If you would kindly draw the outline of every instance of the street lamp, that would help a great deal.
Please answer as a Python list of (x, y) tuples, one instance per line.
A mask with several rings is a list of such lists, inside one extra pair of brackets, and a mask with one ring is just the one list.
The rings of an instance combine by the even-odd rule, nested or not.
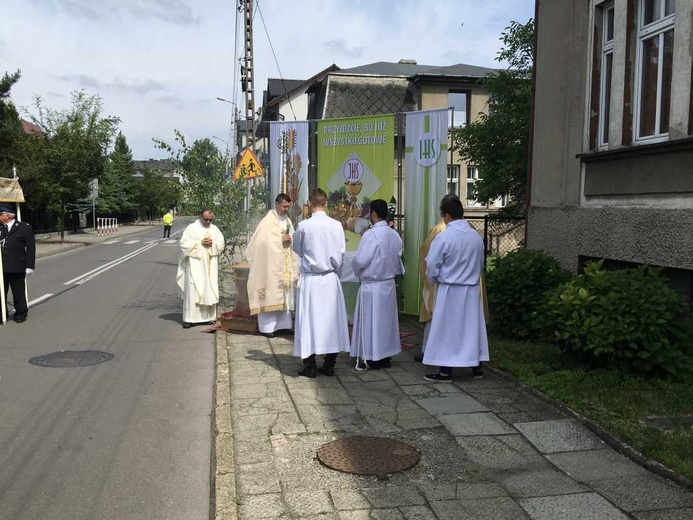
[(236, 152), (236, 147), (238, 138), (237, 133), (237, 123), (238, 119), (239, 109), (236, 103), (225, 98), (217, 95), (216, 100), (227, 103), (233, 105), (234, 108), (233, 113), (232, 135), (233, 139), (231, 139), (231, 146), (230, 148), (227, 142), (227, 156), (229, 151), (231, 147), (232, 156), (234, 161), (234, 166), (235, 168)]
[(225, 162), (225, 178), (228, 179), (229, 173), (229, 147), (228, 142), (215, 135), (212, 135), (212, 138), (216, 139), (220, 141), (226, 145)]

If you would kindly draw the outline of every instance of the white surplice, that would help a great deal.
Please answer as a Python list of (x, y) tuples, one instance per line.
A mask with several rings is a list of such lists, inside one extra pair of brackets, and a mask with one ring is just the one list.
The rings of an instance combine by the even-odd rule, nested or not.
[[(183, 306), (183, 321), (189, 323), (199, 323), (208, 322), (216, 319), (216, 305), (219, 300), (218, 277), (218, 256), (223, 251), (225, 244), (223, 236), (217, 227), (211, 223), (207, 229), (199, 219), (187, 226), (179, 242), (181, 252), (177, 274), (177, 284), (182, 292)], [(202, 241), (207, 235), (212, 239), (212, 244), (209, 248), (202, 245)]]
[(364, 233), (352, 262), (353, 271), (361, 283), (357, 297), (351, 343), (351, 356), (374, 361), (393, 356), (401, 352), (396, 293), (395, 276), (405, 274), (401, 259), (403, 245), (399, 234), (382, 220)]
[(344, 233), (341, 223), (327, 216), (324, 211), (315, 211), (312, 217), (301, 222), (293, 236), (293, 249), (299, 257), (299, 281), (296, 299), (296, 316), (294, 342), (294, 355), (304, 359), (313, 354), (325, 354), (349, 351), (349, 341), (346, 308), (342, 289), (338, 274), (341, 268), (345, 251), (345, 242)]
[(450, 221), (445, 230), (436, 236), (432, 243), (426, 260), (427, 266), (426, 274), (431, 285), (438, 284), (431, 326), (423, 361), (427, 365), (446, 367), (476, 367), (480, 362), (489, 360), (487, 334), (481, 297), (480, 278), (484, 263), (483, 241), (477, 232), (464, 220)]

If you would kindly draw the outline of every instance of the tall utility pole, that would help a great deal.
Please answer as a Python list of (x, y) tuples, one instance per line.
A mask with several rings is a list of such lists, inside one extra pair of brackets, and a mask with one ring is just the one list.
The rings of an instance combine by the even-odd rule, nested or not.
[(241, 68), (241, 80), (242, 90), (245, 94), (246, 137), (246, 146), (253, 149), (255, 141), (254, 78), (253, 37), (253, 0), (239, 0), (239, 5), (238, 9), (244, 13), (244, 37), (245, 35), (243, 66)]

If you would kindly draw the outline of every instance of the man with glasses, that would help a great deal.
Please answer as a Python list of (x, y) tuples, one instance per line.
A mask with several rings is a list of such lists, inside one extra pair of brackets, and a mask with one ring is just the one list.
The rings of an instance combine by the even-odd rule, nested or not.
[(7, 296), (11, 287), (15, 311), (14, 318), (15, 323), (22, 323), (27, 320), (28, 310), (25, 279), (34, 272), (35, 264), (35, 238), (31, 227), (28, 223), (16, 221), (16, 211), (11, 205), (0, 205), (0, 248), (2, 260), (5, 296)]
[(216, 320), (216, 306), (219, 300), (218, 275), (218, 258), (225, 246), (224, 238), (219, 229), (213, 224), (214, 214), (211, 209), (204, 209), (201, 213), (199, 219), (187, 226), (181, 237), (179, 244), (181, 252), (177, 274), (177, 283), (182, 292), (183, 306), (183, 328), (190, 328), (192, 324), (202, 323), (207, 324)]
[(246, 249), (246, 257), (250, 265), (248, 280), (248, 297), (251, 315), (258, 314), (258, 328), (260, 333), (267, 337), (274, 337), (275, 333), (282, 334), (290, 334), (293, 328), (291, 312), (295, 309), (295, 290), (297, 278), (297, 255), (293, 252), (291, 243), (294, 227), (288, 215), (291, 204), (290, 198), (281, 192), (275, 199), (275, 209), (271, 210), (259, 223)]
[(484, 252), (483, 241), (477, 232), (463, 218), (463, 206), (457, 195), (445, 195), (440, 204), (441, 215), (447, 228), (435, 237), (426, 258), (426, 274), (431, 285), (437, 287), (430, 332), (424, 353), (423, 364), (440, 366), (438, 371), (424, 376), (427, 381), (446, 383), (452, 382), (452, 367), (470, 367), (475, 378), (482, 377), (482, 362), (489, 360), (488, 342), (481, 296), (480, 280), (484, 262)]

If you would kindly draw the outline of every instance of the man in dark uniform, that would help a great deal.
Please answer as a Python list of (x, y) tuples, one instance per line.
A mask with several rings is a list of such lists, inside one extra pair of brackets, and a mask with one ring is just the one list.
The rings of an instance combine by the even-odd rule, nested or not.
[(35, 241), (32, 229), (28, 223), (16, 221), (16, 211), (12, 206), (0, 204), (0, 249), (2, 256), (2, 263), (5, 294), (7, 298), (9, 288), (12, 288), (13, 301), (15, 309), (14, 322), (21, 323), (27, 320), (28, 309), (25, 281), (26, 277), (34, 272), (35, 264)]

